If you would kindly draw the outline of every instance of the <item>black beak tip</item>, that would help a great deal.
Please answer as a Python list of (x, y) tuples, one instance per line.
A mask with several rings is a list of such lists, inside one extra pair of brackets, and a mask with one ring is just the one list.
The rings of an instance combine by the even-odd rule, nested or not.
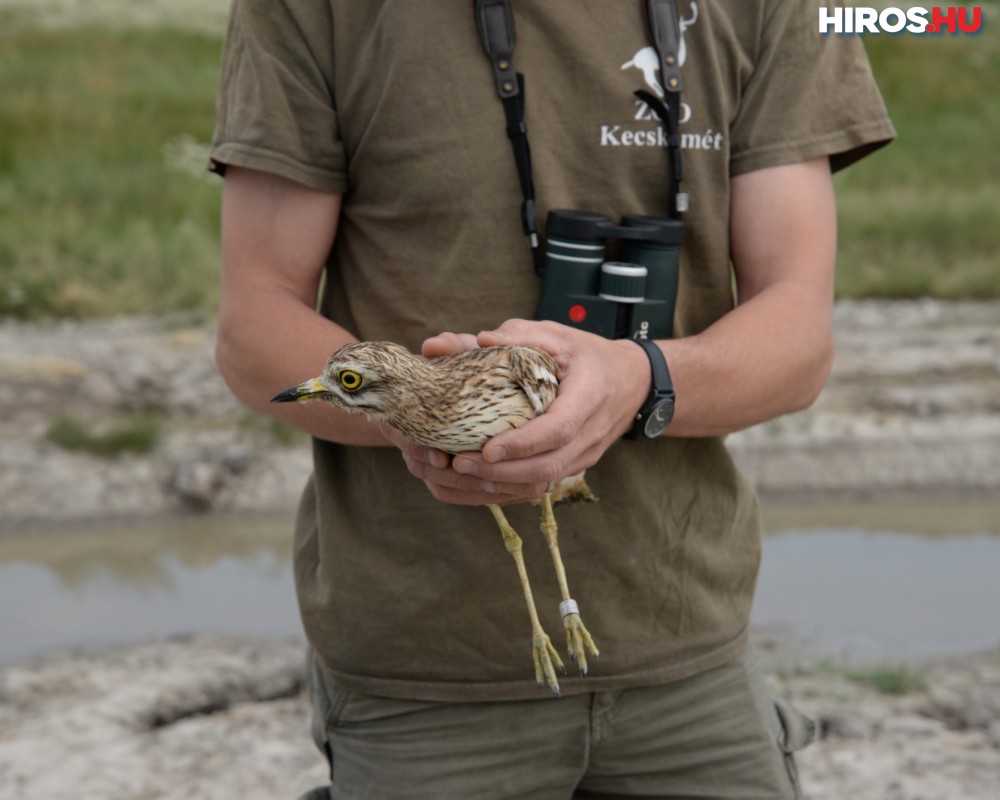
[(272, 398), (270, 402), (275, 403), (280, 403), (293, 402), (299, 399), (299, 394), (296, 387), (281, 392)]

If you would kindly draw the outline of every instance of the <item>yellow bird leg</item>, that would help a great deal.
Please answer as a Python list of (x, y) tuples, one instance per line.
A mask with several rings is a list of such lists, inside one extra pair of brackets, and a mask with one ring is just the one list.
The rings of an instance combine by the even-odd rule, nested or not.
[(571, 598), (558, 544), (558, 528), (553, 511), (551, 493), (546, 493), (542, 499), (540, 528), (545, 538), (551, 553), (562, 598), (560, 609), (567, 635), (567, 645), (570, 658), (578, 663), (582, 675), (586, 676), (588, 671), (587, 652), (594, 658), (599, 657), (599, 652), (581, 619), (576, 602)]
[(532, 627), (532, 643), (536, 682), (540, 687), (547, 683), (557, 697), (560, 693), (555, 671), (556, 666), (565, 674), (564, 664), (553, 646), (549, 637), (542, 628), (538, 616), (528, 578), (522, 552), (523, 543), (520, 537), (509, 523), (500, 507), (496, 505), (491, 504), (487, 506), (492, 513), (501, 531), (506, 549), (514, 558), (526, 600)]

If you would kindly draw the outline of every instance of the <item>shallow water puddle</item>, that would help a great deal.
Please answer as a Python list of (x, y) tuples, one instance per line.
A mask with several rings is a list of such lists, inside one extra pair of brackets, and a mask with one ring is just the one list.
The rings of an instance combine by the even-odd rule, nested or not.
[(187, 519), (11, 534), (0, 536), (0, 663), (68, 646), (129, 643), (172, 634), (211, 633), (290, 634), (300, 631), (291, 573), (291, 521), (286, 519), (246, 520), (213, 520)]
[[(1000, 504), (958, 502), (766, 506), (764, 556), (754, 614), (755, 624), (784, 627), (813, 639), (834, 654), (897, 660), (934, 654), (969, 652), (1000, 643)], [(193, 633), (293, 634), (300, 631), (291, 574), (291, 520), (283, 519), (186, 519), (0, 535), (0, 663), (70, 646), (93, 646), (141, 641), (156, 636)]]
[(987, 510), (981, 507), (930, 508), (917, 506), (904, 513), (912, 516), (903, 525), (887, 522), (884, 507), (860, 514), (854, 527), (844, 527), (848, 515), (842, 508), (830, 515), (837, 524), (825, 524), (813, 508), (805, 521), (793, 522), (784, 508), (768, 526), (773, 532), (766, 539), (753, 620), (757, 625), (778, 625), (812, 639), (827, 653), (854, 660), (905, 661), (927, 656), (977, 651), (1000, 644), (1000, 507)]

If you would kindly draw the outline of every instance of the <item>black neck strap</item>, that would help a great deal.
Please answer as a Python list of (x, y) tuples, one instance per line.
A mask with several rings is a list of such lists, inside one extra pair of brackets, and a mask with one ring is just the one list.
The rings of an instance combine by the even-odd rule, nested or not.
[[(544, 262), (538, 238), (534, 187), (532, 176), (531, 156), (524, 113), (524, 77), (513, 69), (513, 56), (516, 37), (510, 0), (475, 0), (476, 19), (483, 47), (492, 64), (498, 95), (505, 111), (507, 135), (511, 143), (523, 198), (521, 212), (522, 226), (531, 248), (535, 272), (540, 276), (544, 273)], [(669, 216), (678, 220), (686, 206), (686, 196), (679, 191), (682, 178), (682, 162), (679, 133), (681, 77), (679, 54), (681, 40), (679, 18), (674, 0), (642, 0), (642, 8), (647, 31), (660, 57), (665, 101), (641, 89), (634, 94), (654, 110), (667, 128), (667, 147), (673, 175), (668, 197)]]
[(531, 247), (535, 272), (540, 276), (544, 273), (544, 264), (537, 231), (537, 217), (535, 207), (535, 194), (532, 176), (531, 156), (524, 116), (524, 77), (513, 69), (513, 54), (515, 39), (513, 14), (508, 0), (476, 0), (476, 11), (480, 34), (484, 48), (492, 64), (498, 93), (505, 112), (507, 135), (511, 143), (523, 198), (521, 211), (522, 227)]
[(687, 197), (680, 190), (683, 173), (679, 125), (681, 110), (680, 96), (683, 85), (680, 60), (681, 32), (678, 11), (674, 0), (644, 0), (642, 5), (648, 36), (652, 41), (660, 60), (662, 84), (665, 94), (665, 101), (643, 90), (634, 93), (655, 111), (667, 128), (667, 146), (672, 168), (672, 181), (668, 197), (669, 217), (679, 220), (687, 205)]

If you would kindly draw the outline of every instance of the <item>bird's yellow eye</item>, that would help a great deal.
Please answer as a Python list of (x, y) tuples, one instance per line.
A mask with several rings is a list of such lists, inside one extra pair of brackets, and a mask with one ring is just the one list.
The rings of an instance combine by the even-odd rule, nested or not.
[(338, 379), (343, 389), (348, 392), (354, 392), (361, 388), (364, 381), (363, 376), (352, 370), (345, 369), (338, 372)]

